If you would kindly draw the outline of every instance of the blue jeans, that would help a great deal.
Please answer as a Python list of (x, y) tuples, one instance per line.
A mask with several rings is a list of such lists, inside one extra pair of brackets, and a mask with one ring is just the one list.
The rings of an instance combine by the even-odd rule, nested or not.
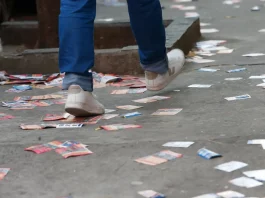
[[(93, 91), (93, 82), (92, 75), (89, 71), (94, 65), (94, 21), (96, 13), (96, 0), (61, 0), (61, 4), (59, 20), (59, 63), (60, 71), (65, 73), (65, 77), (63, 83), (63, 89), (68, 89), (69, 86), (73, 84), (79, 85), (86, 91)], [(162, 74), (167, 72), (168, 66), (165, 44), (165, 29), (163, 25), (161, 6), (159, 0), (127, 0), (131, 26), (139, 48), (139, 53), (141, 65), (144, 70)]]

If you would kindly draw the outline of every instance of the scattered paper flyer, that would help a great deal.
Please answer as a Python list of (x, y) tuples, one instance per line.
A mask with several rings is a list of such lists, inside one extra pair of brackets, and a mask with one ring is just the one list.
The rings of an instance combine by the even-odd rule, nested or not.
[(115, 112), (117, 110), (109, 109), (105, 109), (105, 113), (107, 114), (108, 113)]
[(134, 94), (143, 93), (147, 91), (147, 89), (145, 88), (136, 88), (134, 89), (130, 89), (128, 90), (128, 94)]
[(89, 124), (87, 125), (93, 124), (97, 124), (102, 118), (103, 120), (104, 115), (98, 115), (100, 116), (96, 116), (91, 118), (87, 120), (87, 119), (82, 122), (82, 124)]
[(163, 163), (168, 162), (166, 161), (168, 160), (157, 157), (153, 156), (148, 156), (146, 157), (140, 158), (135, 160), (136, 162), (152, 166), (158, 165)]
[(233, 49), (227, 49), (223, 50), (220, 50), (216, 53), (219, 54), (229, 54), (233, 52), (235, 50)]
[(254, 139), (252, 140), (248, 140), (247, 144), (265, 144), (265, 139)]
[(141, 108), (144, 106), (127, 105), (122, 105), (124, 106), (116, 106), (116, 108), (126, 110), (132, 110)]
[(43, 89), (53, 88), (55, 86), (50, 86), (43, 84), (45, 85), (34, 85), (34, 88)]
[(79, 128), (83, 127), (83, 124), (77, 123), (75, 124), (60, 124), (56, 125), (56, 128), (66, 128), (64, 129), (69, 128)]
[(10, 170), (10, 168), (0, 168), (0, 180), (3, 180), (6, 175), (7, 175)]
[(247, 144), (255, 144), (253, 145), (257, 144), (261, 145), (265, 151), (265, 139), (255, 139), (253, 140), (248, 140)]
[(230, 97), (226, 97), (225, 100), (230, 101), (238, 100), (242, 100), (251, 98), (251, 96), (247, 94), (243, 95)]
[(144, 197), (149, 198), (165, 198), (166, 196), (160, 193), (156, 192), (152, 190), (147, 190), (143, 191), (139, 191), (138, 194)]
[(223, 4), (232, 5), (240, 2), (242, 0), (227, 0), (223, 1)]
[(200, 25), (200, 27), (203, 27), (211, 25), (210, 23), (205, 23), (201, 22)]
[(240, 177), (229, 181), (231, 183), (235, 185), (240, 187), (251, 188), (263, 185), (264, 184), (260, 182), (250, 178), (244, 177)]
[(135, 160), (136, 162), (144, 164), (153, 166), (158, 165), (164, 163), (168, 161), (174, 160), (183, 156), (182, 154), (173, 152), (169, 150), (166, 150), (159, 152), (152, 155), (141, 158)]
[(215, 167), (215, 169), (216, 169), (227, 172), (232, 172), (234, 171), (242, 168), (248, 166), (248, 164), (242, 162), (236, 161), (232, 161), (227, 163), (221, 164)]
[(133, 100), (134, 102), (141, 103), (148, 103), (155, 102), (161, 100), (169, 99), (171, 97), (163, 96), (151, 96), (153, 97), (142, 98), (144, 99)]
[(155, 116), (164, 115), (175, 115), (182, 111), (184, 109), (178, 108), (174, 109), (160, 109), (155, 112), (152, 114), (150, 115), (157, 115)]
[(258, 76), (250, 76), (249, 79), (265, 79), (265, 74)]
[(83, 147), (87, 147), (88, 145), (83, 144), (76, 141), (70, 140), (68, 141), (66, 141), (60, 145), (58, 145), (58, 148), (65, 148), (70, 147), (74, 145), (79, 145)]
[(119, 114), (104, 114), (102, 118), (104, 120), (112, 119), (113, 118), (119, 116)]
[(230, 49), (224, 46), (206, 46), (208, 47), (204, 46), (201, 48), (208, 51), (219, 51), (217, 52), (221, 51), (230, 50)]
[(73, 157), (78, 156), (88, 155), (94, 153), (85, 147), (79, 144), (74, 144), (70, 146), (65, 148), (58, 148), (54, 151), (57, 153), (63, 156), (63, 158)]
[(265, 31), (265, 29), (260, 29), (258, 32), (264, 33)]
[(121, 116), (124, 118), (129, 118), (138, 116), (143, 115), (141, 113), (137, 112), (131, 112), (133, 113), (128, 113)]
[(252, 178), (259, 181), (264, 182), (265, 182), (265, 169), (261, 170), (259, 170), (249, 171), (243, 172), (243, 174), (250, 178)]
[(193, 84), (188, 86), (190, 88), (209, 88), (213, 85), (209, 84)]
[(190, 58), (188, 58), (187, 57), (186, 62), (201, 63), (201, 64), (206, 63), (215, 62), (215, 60), (207, 59), (200, 58), (194, 57)]
[(174, 142), (168, 142), (161, 146), (168, 147), (183, 148), (187, 148), (191, 146), (191, 145), (195, 143), (193, 142), (183, 142), (178, 141)]
[(200, 16), (199, 13), (195, 12), (186, 12), (185, 14), (185, 18), (196, 18)]
[(142, 127), (141, 125), (127, 124), (115, 124), (111, 125), (108, 125), (100, 126), (100, 128), (108, 131), (112, 131), (124, 129), (140, 128), (142, 128)]
[(15, 89), (21, 91), (32, 90), (32, 86), (28, 85), (16, 85), (12, 87)]
[(153, 156), (154, 156), (165, 159), (169, 161), (174, 160), (178, 158), (181, 158), (183, 155), (182, 154), (173, 152), (169, 150), (165, 150), (154, 154)]
[(225, 78), (225, 80), (229, 81), (233, 81), (240, 80), (243, 78), (241, 77), (236, 77), (232, 78)]
[(264, 56), (265, 54), (263, 53), (252, 53), (243, 55), (241, 56), (245, 57), (253, 57)]
[(65, 119), (65, 118), (64, 114), (57, 115), (55, 114), (46, 114), (46, 115), (43, 119), (43, 121), (55, 121)]
[(239, 69), (228, 70), (227, 72), (229, 73), (233, 73), (247, 70), (246, 68), (237, 68)]
[(217, 69), (205, 68), (201, 68), (197, 71), (211, 72), (215, 72), (221, 69)]
[(55, 94), (47, 94), (47, 95), (31, 96), (18, 96), (14, 98), (14, 101), (24, 101), (39, 100), (55, 99), (60, 99), (64, 98), (64, 96)]
[(205, 194), (198, 196), (192, 198), (221, 198), (216, 194), (212, 193), (210, 194)]
[(200, 30), (202, 34), (203, 33), (214, 33), (219, 32), (219, 30), (214, 28), (209, 28), (211, 29), (202, 29)]
[[(196, 6), (183, 6), (178, 8), (179, 10), (183, 10), (184, 11), (196, 10)], [(173, 6), (172, 8), (174, 8)], [(174, 5), (173, 5), (174, 6)]]
[[(200, 49), (206, 50), (210, 48), (212, 48), (218, 46), (227, 42), (226, 40), (209, 40), (207, 41), (201, 41), (196, 43), (196, 47)], [(226, 48), (221, 48), (223, 49), (218, 48), (217, 50), (228, 49)], [(221, 47), (223, 47), (222, 45)]]
[(14, 117), (14, 116), (3, 113), (0, 112), (0, 121), (3, 120), (7, 120), (15, 118)]
[(238, 192), (232, 191), (228, 190), (230, 191), (226, 191), (218, 193), (217, 194), (217, 195), (222, 197), (225, 198), (241, 198), (245, 197), (245, 195)]
[(57, 125), (55, 124), (46, 124), (34, 125), (36, 124), (29, 125), (21, 124), (20, 127), (21, 129), (26, 130), (39, 130), (49, 128), (56, 128)]
[(199, 156), (205, 159), (209, 159), (207, 160), (219, 157), (221, 157), (223, 156), (219, 154), (209, 150), (205, 148), (201, 148), (203, 149), (199, 149), (197, 153), (198, 155)]
[(37, 154), (40, 154), (48, 152), (52, 150), (53, 149), (44, 145), (34, 145), (36, 146), (32, 146), (24, 149), (26, 151), (31, 151)]
[(265, 83), (259, 83), (261, 84), (257, 84), (256, 86), (265, 87)]

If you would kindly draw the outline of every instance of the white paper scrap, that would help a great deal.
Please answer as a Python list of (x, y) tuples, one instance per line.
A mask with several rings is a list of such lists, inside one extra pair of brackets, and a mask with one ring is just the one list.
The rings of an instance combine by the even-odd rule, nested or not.
[(189, 85), (188, 87), (193, 88), (209, 88), (213, 85), (209, 84), (191, 84), (193, 85)]
[(265, 144), (265, 139), (254, 139), (252, 140), (248, 140), (247, 144)]
[(224, 198), (241, 198), (245, 197), (245, 195), (238, 192), (232, 191), (226, 191), (222, 192), (216, 194)]
[(210, 28), (208, 29), (202, 29), (200, 30), (202, 34), (203, 33), (214, 33), (219, 32), (219, 30), (214, 28)]
[(115, 111), (117, 110), (109, 109), (105, 109), (105, 113), (110, 113)]
[(233, 52), (235, 50), (233, 49), (227, 49), (223, 50), (220, 50), (216, 53), (221, 54), (229, 54)]
[(265, 29), (262, 29), (257, 32), (265, 33)]
[(265, 139), (255, 139), (253, 140), (248, 140), (247, 144), (260, 144), (263, 148), (265, 151)]
[(241, 80), (243, 78), (241, 77), (235, 77), (233, 78), (225, 78), (225, 80), (230, 81)]
[(194, 6), (185, 6), (178, 9), (181, 10), (186, 11), (191, 10), (196, 10), (196, 7)]
[(197, 71), (211, 72), (215, 72), (221, 69), (217, 69), (205, 68), (201, 68)]
[(260, 186), (264, 184), (260, 182), (250, 178), (244, 177), (240, 177), (229, 181), (231, 183), (237, 186), (241, 187), (250, 188)]
[(212, 24), (208, 23), (205, 23), (201, 22), (200, 25), (202, 27), (208, 26)]
[(165, 147), (170, 147), (183, 148), (187, 148), (191, 146), (191, 145), (195, 143), (193, 142), (185, 142), (178, 141), (174, 142), (168, 142), (163, 145)]
[(256, 76), (250, 76), (249, 79), (265, 79), (265, 75), (263, 74), (264, 75)]
[(210, 47), (217, 46), (223, 44), (227, 42), (226, 40), (209, 40), (205, 41), (201, 41), (196, 43), (196, 47), (202, 47), (202, 46), (206, 47)]
[(192, 198), (221, 198), (216, 194), (212, 194), (214, 193), (210, 194), (206, 194), (194, 197)]
[(216, 46), (204, 48), (206, 47), (202, 46), (201, 49), (204, 49), (208, 51), (225, 51), (230, 50), (230, 49), (224, 46)]
[(165, 196), (152, 190), (146, 190), (144, 191), (139, 191), (138, 194), (142, 196), (147, 198), (158, 197), (165, 197)]
[(206, 63), (215, 62), (215, 60), (208, 59), (198, 58), (190, 58), (185, 60), (188, 62), (201, 63)]
[(265, 180), (265, 169), (261, 170), (247, 171), (242, 173), (248, 177), (256, 179), (256, 180), (264, 182)]
[(245, 57), (253, 57), (264, 56), (265, 54), (263, 53), (252, 53), (243, 55), (241, 56)]
[(251, 96), (247, 94), (243, 95), (230, 97), (226, 97), (225, 100), (230, 101), (238, 100), (242, 100), (251, 98)]
[(186, 7), (183, 5), (171, 5), (170, 8), (180, 9), (181, 8)]
[(258, 84), (255, 86), (265, 87), (265, 83), (260, 83), (262, 84)]
[(185, 18), (196, 18), (200, 16), (197, 12), (186, 12), (185, 14)]
[(248, 166), (248, 164), (242, 162), (236, 161), (232, 161), (230, 162), (221, 164), (215, 167), (215, 169), (216, 169), (227, 172), (232, 172), (234, 171), (242, 168)]

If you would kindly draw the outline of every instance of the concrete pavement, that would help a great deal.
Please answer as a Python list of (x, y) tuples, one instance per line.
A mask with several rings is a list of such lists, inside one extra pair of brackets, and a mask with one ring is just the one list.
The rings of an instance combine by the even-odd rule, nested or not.
[[(242, 176), (242, 171), (261, 169), (265, 169), (263, 149), (257, 145), (247, 145), (247, 140), (259, 138), (265, 139), (264, 126), (264, 89), (255, 86), (262, 80), (250, 80), (248, 76), (264, 74), (264, 64), (252, 66), (246, 66), (247, 71), (230, 74), (226, 73), (227, 69), (237, 68), (232, 64), (245, 63), (265, 63), (264, 57), (254, 58), (241, 57), (242, 54), (257, 52), (265, 53), (264, 44), (265, 36), (257, 31), (264, 28), (265, 10), (263, 6), (259, 12), (250, 12), (251, 7), (263, 3), (257, 0), (249, 1), (243, 0), (239, 8), (222, 4), (221, 0), (202, 0), (188, 4), (196, 5), (202, 22), (212, 23), (211, 27), (219, 29), (219, 33), (203, 35), (205, 39), (224, 39), (228, 41), (225, 46), (236, 49), (232, 54), (214, 56), (209, 59), (215, 59), (216, 63), (204, 64), (187, 63), (183, 73), (168, 87), (159, 93), (147, 92), (143, 94), (110, 95), (111, 88), (96, 89), (95, 93), (108, 109), (113, 109), (117, 105), (138, 104), (131, 101), (153, 95), (159, 95), (172, 96), (169, 100), (145, 104), (143, 109), (139, 109), (143, 116), (129, 119), (115, 118), (76, 130), (68, 130), (54, 129), (34, 131), (21, 131), (18, 126), (22, 123), (39, 123), (42, 117), (48, 113), (63, 113), (63, 105), (55, 105), (48, 107), (38, 107), (34, 110), (10, 111), (2, 107), (0, 111), (15, 115), (14, 119), (7, 121), (0, 121), (0, 167), (8, 167), (12, 169), (0, 184), (0, 198), (27, 198), (32, 197), (43, 198), (51, 198), (65, 196), (70, 193), (76, 198), (96, 197), (111, 198), (138, 198), (137, 191), (151, 189), (164, 194), (169, 198), (188, 198), (207, 193), (213, 193), (228, 190), (235, 190), (248, 196), (265, 197), (264, 186), (249, 189), (241, 188), (229, 184), (229, 180)], [(65, 159), (53, 152), (38, 155), (22, 150), (26, 147), (37, 144), (49, 142), (53, 140), (76, 140), (88, 145), (94, 154), (87, 156)], [(183, 158), (153, 167), (136, 163), (134, 159), (154, 153), (164, 149), (161, 145), (169, 141), (187, 141), (196, 142), (190, 148), (184, 149), (171, 148), (170, 150), (184, 154)], [(94, 130), (97, 126), (107, 123), (121, 123), (119, 122), (141, 124), (144, 128), (115, 131), (111, 132)], [(13, 100), (14, 96), (27, 95), (37, 95), (56, 92), (60, 89), (33, 90), (19, 94), (3, 92), (11, 86), (0, 86), (1, 101)], [(214, 169), (216, 165), (233, 160), (241, 161), (250, 165), (246, 168), (230, 173), (221, 172)], [(184, 108), (177, 116), (154, 117), (149, 115), (160, 108)], [(204, 147), (222, 154), (222, 158), (210, 160), (205, 160), (197, 156), (197, 150)], [(251, 94), (252, 99), (227, 102), (224, 97), (246, 94)], [(214, 73), (200, 72), (195, 69), (212, 64), (221, 70)], [(206, 89), (186, 88), (189, 84), (213, 84), (212, 88)], [(98, 8), (98, 15), (104, 17), (115, 16), (121, 13), (114, 12), (114, 8), (107, 13)], [(164, 1), (165, 8), (165, 14), (174, 14), (175, 10), (167, 12), (170, 1)], [(243, 77), (241, 81), (223, 81), (229, 77)], [(143, 185), (132, 185), (132, 181), (142, 181)], [(224, 16), (236, 16), (228, 19)], [(121, 114), (127, 111), (117, 110)], [(181, 92), (174, 92), (178, 88)], [(229, 64), (224, 66), (220, 64)]]

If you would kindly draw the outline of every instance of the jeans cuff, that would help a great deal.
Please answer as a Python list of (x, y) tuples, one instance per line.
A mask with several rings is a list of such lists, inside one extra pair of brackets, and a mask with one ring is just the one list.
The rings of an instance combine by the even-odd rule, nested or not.
[(168, 70), (168, 59), (166, 54), (166, 57), (162, 60), (159, 61), (155, 63), (149, 64), (142, 64), (141, 62), (141, 67), (146, 71), (148, 71), (160, 74), (165, 74)]
[(85, 75), (85, 76), (80, 74), (74, 73), (66, 73), (64, 78), (62, 86), (63, 90), (67, 90), (71, 85), (78, 85), (85, 91), (92, 92), (93, 90), (93, 80), (92, 73), (88, 74), (90, 75)]

